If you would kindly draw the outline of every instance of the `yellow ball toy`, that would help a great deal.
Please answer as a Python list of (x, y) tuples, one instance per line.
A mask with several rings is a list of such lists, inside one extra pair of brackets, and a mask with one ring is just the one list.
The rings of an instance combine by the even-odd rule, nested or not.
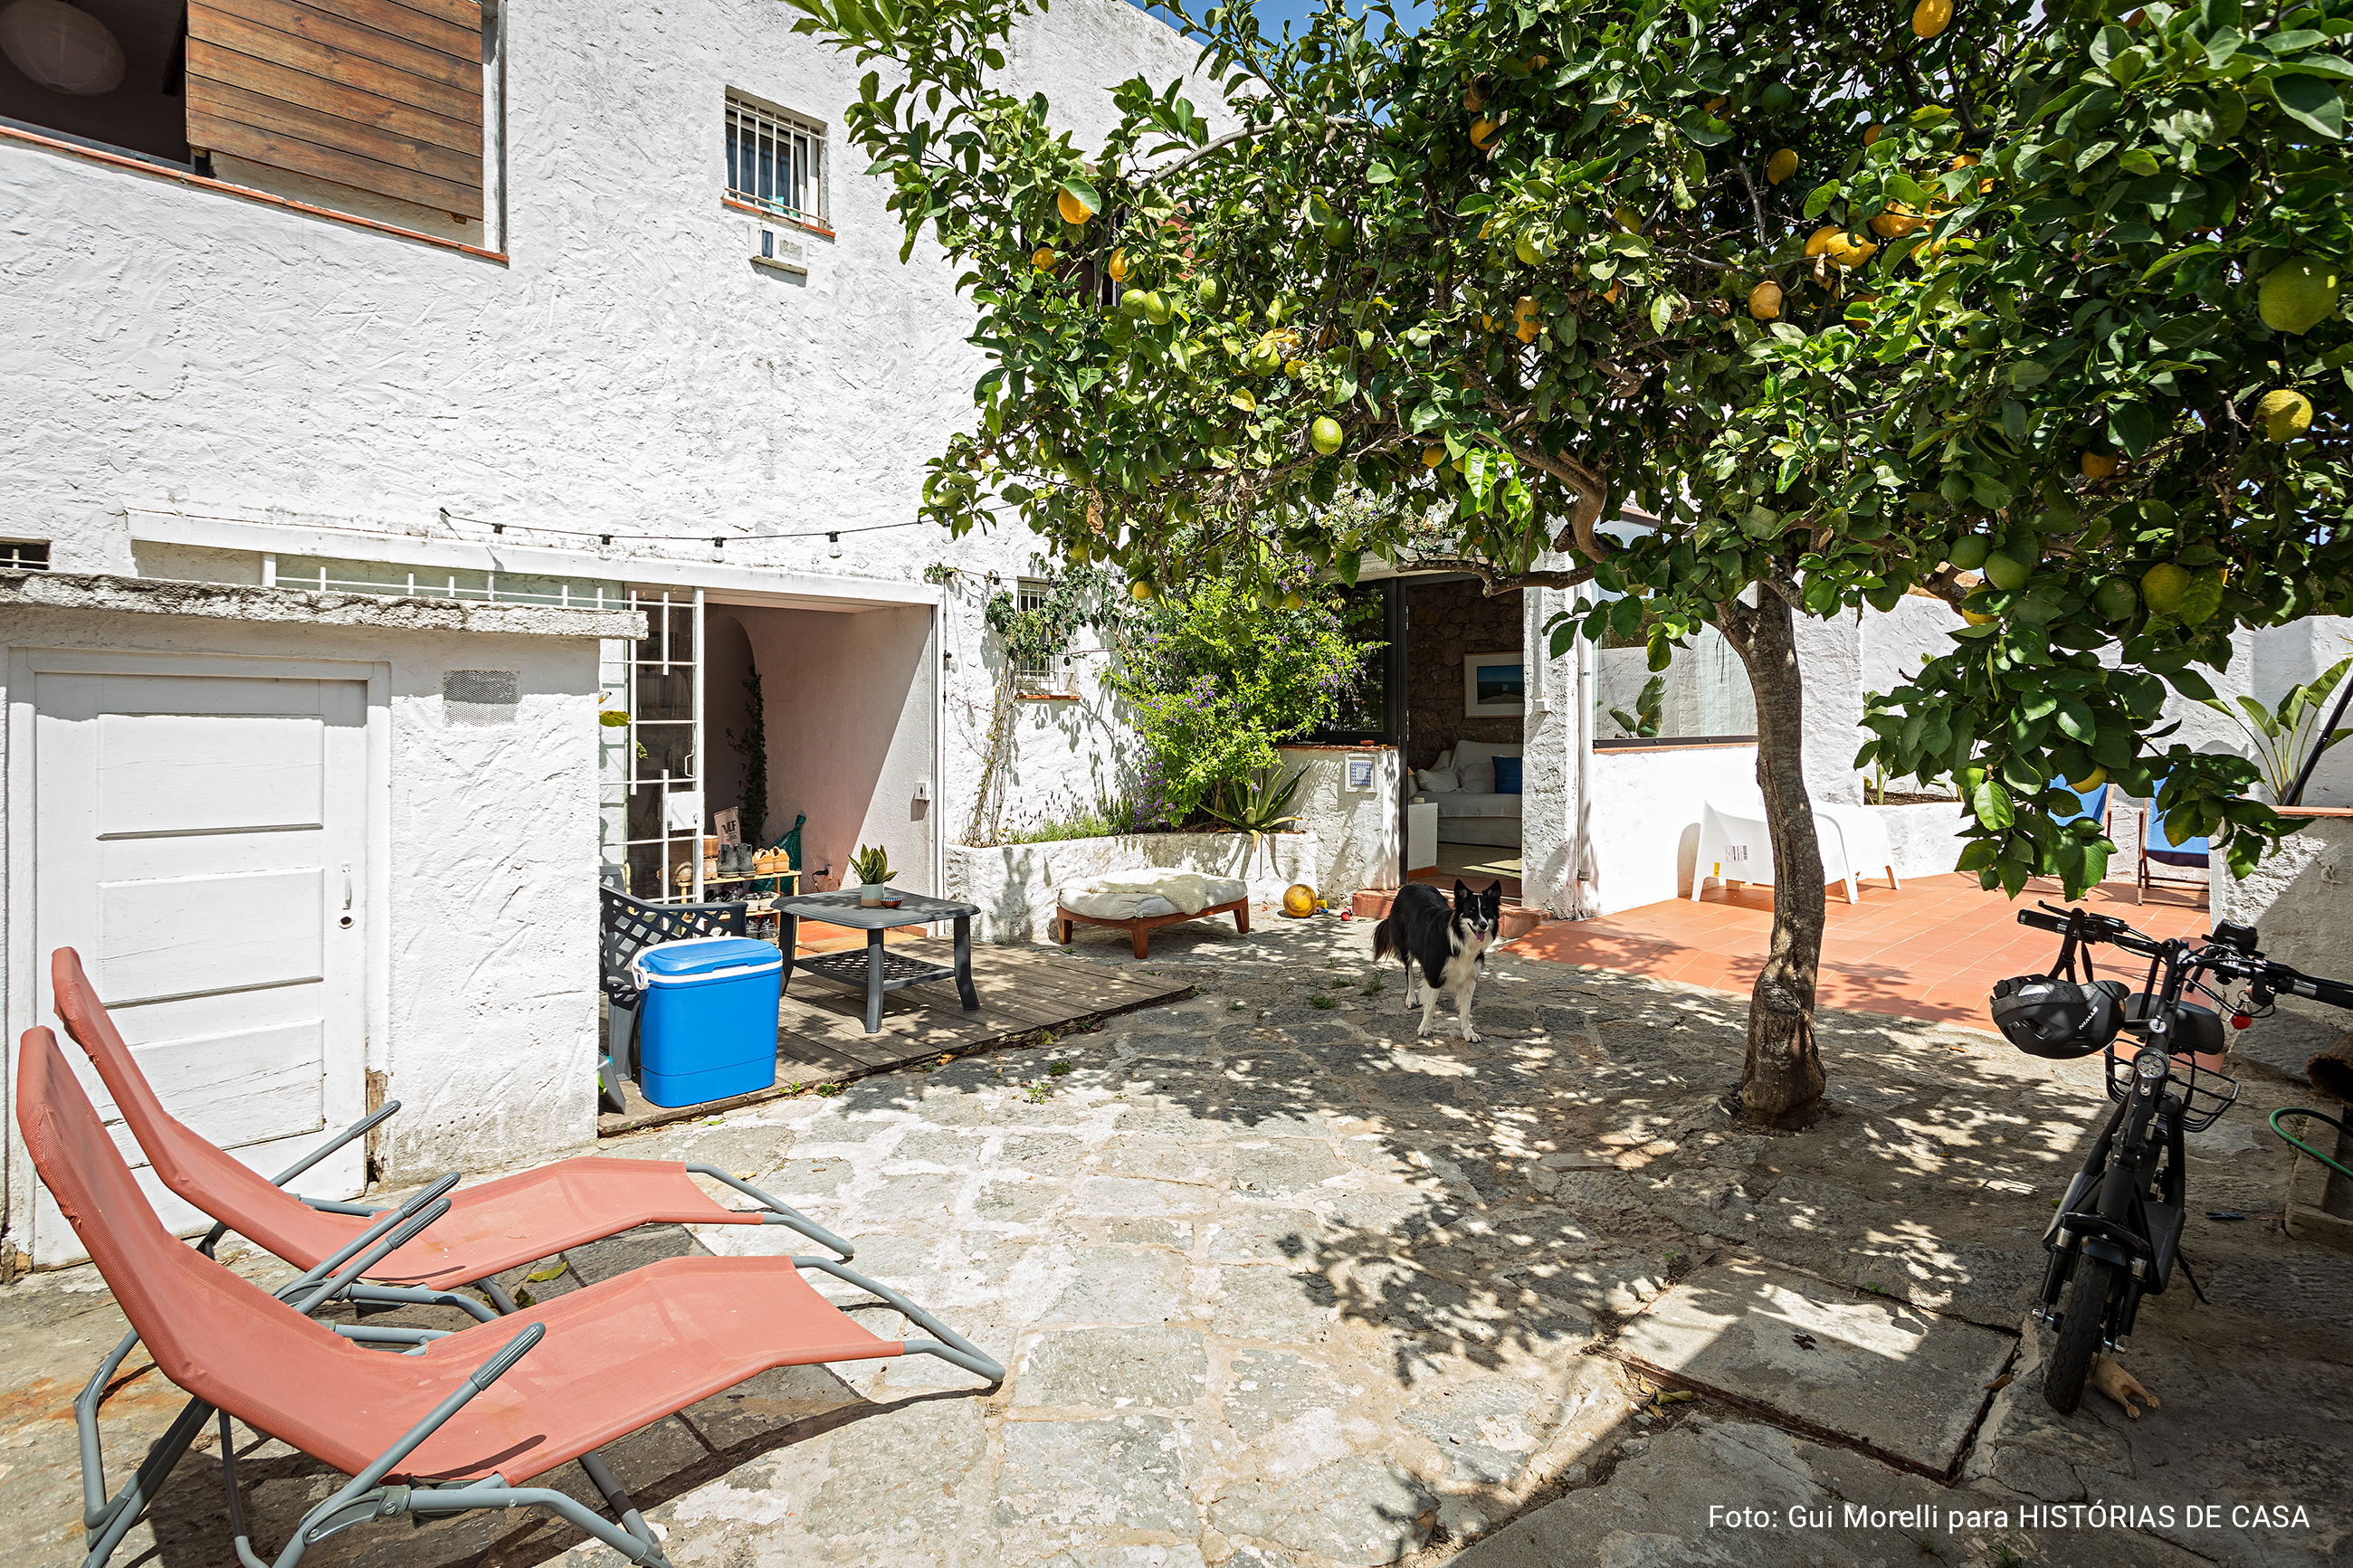
[(1315, 889), (1304, 884), (1294, 884), (1285, 890), (1282, 902), (1284, 914), (1293, 918), (1303, 918), (1315, 913), (1319, 902)]

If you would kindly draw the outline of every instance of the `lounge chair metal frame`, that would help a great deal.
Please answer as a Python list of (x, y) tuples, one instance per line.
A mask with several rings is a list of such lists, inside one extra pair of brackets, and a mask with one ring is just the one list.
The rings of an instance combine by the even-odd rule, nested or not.
[[(611, 1508), (617, 1524), (552, 1488), (513, 1487), (499, 1475), (445, 1486), (382, 1484), (384, 1476), (537, 1345), (546, 1330), (535, 1322), (485, 1361), (461, 1385), (333, 1495), (304, 1515), (291, 1540), (273, 1561), (255, 1554), (243, 1520), (228, 1414), (193, 1396), (120, 1492), (108, 1498), (98, 1416), (111, 1380), (141, 1338), (134, 1327), (104, 1357), (73, 1404), (84, 1488), (85, 1568), (103, 1568), (209, 1419), (217, 1417), (225, 1487), (237, 1554), (246, 1568), (295, 1568), (311, 1544), (367, 1521), (522, 1507), (543, 1509), (620, 1552), (628, 1562), (667, 1568), (668, 1561), (638, 1510), (596, 1450), (580, 1453), (577, 1461)], [(486, 1323), (519, 1309), (493, 1279), (472, 1281), (496, 1302), (497, 1311), (451, 1290), (364, 1284), (367, 1271), (446, 1215), (460, 1175), (450, 1172), (396, 1205), (374, 1207), (303, 1199), (311, 1207), (370, 1216), (372, 1224), (274, 1294), (307, 1317), (332, 1303), (453, 1306)], [(902, 1354), (930, 1354), (997, 1384), (1005, 1377), (1003, 1366), (902, 1294), (846, 1266), (855, 1254), (852, 1246), (742, 1179), (704, 1163), (686, 1165), (759, 1203), (760, 1224), (782, 1224), (839, 1254), (839, 1258), (794, 1255), (790, 1267), (825, 1272), (876, 1298), (936, 1338), (900, 1341)], [(336, 1323), (324, 1325), (341, 1337), (397, 1353), (414, 1354), (451, 1331)], [(271, 1180), (280, 1188), (398, 1110), (393, 1100), (337, 1133)], [(209, 1259), (230, 1226), (218, 1222), (195, 1247)]]

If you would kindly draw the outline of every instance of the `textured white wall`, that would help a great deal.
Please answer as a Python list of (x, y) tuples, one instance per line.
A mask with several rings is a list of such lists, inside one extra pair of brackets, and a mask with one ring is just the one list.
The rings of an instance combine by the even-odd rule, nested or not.
[[(388, 899), (389, 938), (371, 945), (384, 959), (385, 1030), (368, 1043), (368, 1068), (387, 1074), (386, 1093), (404, 1108), (385, 1127), (379, 1159), (392, 1180), (517, 1163), (593, 1140), (597, 1026), (596, 858), (593, 828), (597, 644), (589, 638), (496, 636), (244, 623), (110, 612), (13, 608), (0, 615), (0, 642), (8, 646), (382, 662), (389, 667), (389, 864), (376, 872)], [(523, 693), (512, 721), (454, 721), (443, 712), (442, 673), (480, 668), (517, 670)], [(29, 1187), (10, 1182), (11, 1205), (27, 1201)]]
[[(1311, 872), (1311, 884), (1336, 909), (1356, 889), (1393, 888), (1398, 882), (1399, 820), (1399, 757), (1394, 747), (1278, 746), (1282, 769), (1305, 775), (1290, 806), (1298, 816), (1297, 830), (1313, 835), (1319, 847)], [(1352, 789), (1346, 785), (1346, 761), (1352, 755), (1371, 759), (1371, 787)]]
[(1712, 793), (1736, 799), (1757, 792), (1755, 745), (1688, 748), (1642, 748), (1597, 753), (1593, 758), (1591, 829), (1599, 912), (1606, 913), (1689, 894), (1703, 804)]
[[(971, 307), (928, 238), (901, 265), (902, 229), (839, 126), (863, 68), (790, 29), (798, 13), (772, 0), (688, 0), (659, 7), (514, 0), (506, 8), (506, 266), (53, 153), (0, 142), (0, 175), (12, 212), (0, 241), (11, 310), (0, 366), (0, 532), (53, 539), (59, 569), (133, 571), (125, 503), (397, 531), (437, 527), (437, 509), (505, 522), (614, 531), (623, 541), (598, 576), (625, 577), (631, 533), (861, 528), (913, 519), (924, 460), (972, 416)], [(830, 238), (798, 235), (810, 275), (797, 281), (751, 267), (750, 216), (723, 206), (723, 103), (730, 86), (830, 123)], [(1187, 76), (1196, 51), (1166, 26), (1119, 0), (1065, 0), (1018, 38), (1008, 85), (1046, 91), (1082, 146), (1112, 123), (1108, 86), (1139, 71), (1156, 83)], [(1011, 579), (1029, 570), (1029, 535), (1001, 532), (954, 542), (928, 526), (844, 536), (839, 561), (816, 539), (731, 546), (729, 563), (907, 580), (938, 559)], [(1019, 763), (1025, 790), (1093, 789), (1097, 734), (1046, 721), (1023, 726)], [(987, 701), (976, 596), (955, 597), (947, 645), (959, 650), (949, 703)], [(964, 729), (950, 723), (945, 791), (952, 805), (977, 762)], [(708, 543), (638, 547), (682, 560), (707, 557)]]

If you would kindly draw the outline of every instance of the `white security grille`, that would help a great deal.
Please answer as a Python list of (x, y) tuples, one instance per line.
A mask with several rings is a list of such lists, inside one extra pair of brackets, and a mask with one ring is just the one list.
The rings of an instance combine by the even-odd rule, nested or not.
[(822, 125), (758, 103), (730, 91), (726, 102), (726, 141), (729, 194), (733, 198), (778, 215), (825, 224), (827, 209), (824, 176), (825, 130)]
[[(1060, 668), (1061, 660), (1052, 655), (1040, 658), (1018, 659), (1014, 665), (1015, 690), (1026, 694), (1061, 694), (1069, 684)], [(1018, 611), (1029, 611), (1042, 608), (1047, 601), (1050, 588), (1043, 579), (1021, 578), (1017, 583), (1016, 604)]]

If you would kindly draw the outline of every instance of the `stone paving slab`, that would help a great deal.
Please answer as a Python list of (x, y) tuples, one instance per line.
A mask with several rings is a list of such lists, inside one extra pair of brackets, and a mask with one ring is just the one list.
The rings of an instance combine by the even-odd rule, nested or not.
[(1699, 1268), (1628, 1321), (1609, 1353), (1626, 1363), (1809, 1433), (1837, 1439), (1940, 1479), (1951, 1473), (1987, 1402), (1987, 1390), (2012, 1357), (2015, 1339), (1961, 1320), (1940, 1317), (1890, 1299), (1864, 1294), (1757, 1258), (1736, 1258)]

